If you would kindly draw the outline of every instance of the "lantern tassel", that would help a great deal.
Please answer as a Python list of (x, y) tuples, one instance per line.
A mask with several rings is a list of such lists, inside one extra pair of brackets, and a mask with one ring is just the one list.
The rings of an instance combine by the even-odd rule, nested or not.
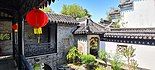
[(34, 28), (34, 34), (42, 34), (42, 28), (41, 27), (39, 28)]
[(38, 36), (38, 43), (40, 43), (40, 34), (42, 34), (42, 28), (41, 27), (39, 28), (34, 28), (34, 34), (37, 34)]
[(38, 37), (38, 43), (40, 43), (40, 34)]

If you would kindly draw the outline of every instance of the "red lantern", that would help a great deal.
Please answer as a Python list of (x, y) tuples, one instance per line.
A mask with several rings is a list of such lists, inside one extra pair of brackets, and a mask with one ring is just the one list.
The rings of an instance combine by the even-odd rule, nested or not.
[(32, 9), (31, 11), (27, 13), (26, 18), (27, 21), (30, 26), (34, 27), (34, 33), (37, 34), (41, 34), (42, 32), (41, 26), (42, 27), (44, 27), (48, 22), (48, 16), (42, 11), (38, 9)]
[(16, 23), (12, 25), (12, 29), (16, 32), (18, 32), (18, 24)]

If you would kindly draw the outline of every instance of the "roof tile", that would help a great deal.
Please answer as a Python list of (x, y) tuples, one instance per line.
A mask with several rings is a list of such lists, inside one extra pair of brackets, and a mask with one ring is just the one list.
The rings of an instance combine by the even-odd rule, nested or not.
[(69, 23), (74, 24), (78, 24), (78, 21), (72, 17), (70, 16), (59, 14), (55, 14), (47, 13), (47, 14), (49, 18), (50, 23), (51, 22), (62, 23), (68, 23), (71, 24)]

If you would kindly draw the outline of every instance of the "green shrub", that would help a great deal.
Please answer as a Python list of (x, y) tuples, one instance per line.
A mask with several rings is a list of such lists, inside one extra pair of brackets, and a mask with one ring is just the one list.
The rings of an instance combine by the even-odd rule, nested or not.
[(88, 70), (94, 70), (95, 57), (96, 56), (94, 56), (90, 54), (83, 54), (85, 55), (81, 55), (81, 58), (82, 64), (85, 64), (87, 69)]
[(40, 64), (34, 64), (33, 69), (36, 70), (40, 70), (41, 68)]
[(123, 63), (120, 58), (122, 58), (120, 56), (116, 54), (116, 55), (113, 56), (111, 61), (110, 61), (112, 69), (115, 70), (123, 70), (121, 68), (123, 65)]
[(132, 65), (131, 70), (137, 70), (138, 66), (137, 61), (133, 59), (130, 60), (131, 63), (131, 67)]
[(106, 52), (103, 50), (99, 50), (99, 59), (103, 60), (105, 63), (104, 67), (105, 66), (106, 68), (107, 64), (107, 57), (108, 59), (107, 55), (108, 56)]
[(83, 64), (87, 64), (88, 65), (95, 62), (95, 56), (94, 56), (90, 54), (86, 55), (88, 54), (83, 54), (85, 55), (81, 55), (81, 60)]
[(104, 61), (107, 59), (107, 53), (103, 50), (99, 50), (99, 58)]
[(71, 62), (75, 63), (75, 60), (80, 58), (80, 54), (75, 46), (71, 46), (71, 47), (66, 57), (68, 58), (66, 59), (70, 62), (68, 63), (73, 63)]
[(97, 66), (99, 67), (95, 68), (95, 70), (107, 70), (102, 66)]
[[(130, 66), (134, 66), (134, 68), (137, 66), (134, 65), (135, 61), (134, 59), (132, 63), (131, 57), (132, 59), (135, 55), (135, 51), (136, 49), (131, 46), (129, 46), (124, 50), (123, 54), (126, 59), (127, 59), (128, 65), (128, 70), (132, 70), (132, 67)], [(138, 67), (137, 61), (136, 64)]]

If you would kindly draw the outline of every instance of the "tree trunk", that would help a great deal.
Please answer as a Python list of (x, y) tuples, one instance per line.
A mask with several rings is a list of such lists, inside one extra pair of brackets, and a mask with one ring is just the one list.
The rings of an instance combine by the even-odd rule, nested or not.
[(128, 70), (131, 70), (130, 65), (130, 58), (128, 58)]

